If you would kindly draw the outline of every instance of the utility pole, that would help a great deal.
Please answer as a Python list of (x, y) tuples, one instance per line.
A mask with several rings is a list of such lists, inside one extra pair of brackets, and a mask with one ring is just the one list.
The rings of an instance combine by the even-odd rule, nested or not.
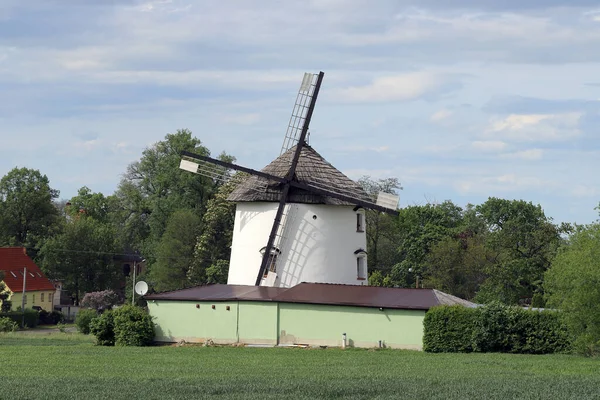
[(135, 293), (136, 275), (136, 262), (134, 259), (133, 268), (133, 273), (132, 292), (132, 305), (135, 305)]
[(23, 278), (22, 298), (22, 302), (21, 309), (23, 314), (22, 319), (22, 328), (24, 328), (25, 324), (25, 308), (26, 300), (25, 302), (26, 290), (26, 279), (27, 271), (26, 267), (24, 267)]

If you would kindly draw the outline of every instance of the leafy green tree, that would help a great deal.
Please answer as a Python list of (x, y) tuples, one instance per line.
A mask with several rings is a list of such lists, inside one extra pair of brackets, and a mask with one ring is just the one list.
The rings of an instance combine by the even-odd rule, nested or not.
[(179, 289), (189, 286), (187, 277), (187, 273), (194, 258), (194, 250), (200, 229), (201, 221), (200, 217), (191, 210), (187, 209), (182, 209), (174, 212), (169, 219), (166, 229), (159, 243), (156, 253), (157, 260), (150, 272), (150, 279), (157, 291), (165, 291)]
[(398, 225), (400, 236), (398, 247), (399, 256), (402, 261), (393, 266), (390, 276), (395, 285), (403, 287), (414, 286), (417, 276), (423, 278), (427, 270), (427, 258), (433, 247), (440, 241), (453, 235), (460, 230), (463, 222), (462, 209), (448, 200), (438, 204), (427, 204), (423, 206), (410, 206), (400, 210)]
[(485, 222), (488, 229), (487, 244), (488, 248), (495, 253), (496, 262), (487, 269), (488, 278), (482, 287), (477, 297), (478, 301), (485, 302), (496, 300), (509, 304), (516, 304), (521, 303), (530, 304), (536, 293), (539, 299), (543, 292), (542, 287), (544, 273), (550, 266), (552, 260), (561, 241), (562, 228), (552, 223), (552, 219), (545, 216), (541, 206), (522, 200), (511, 200), (491, 198), (475, 208), (477, 212)]
[(65, 290), (70, 291), (78, 304), (81, 297), (85, 292), (99, 291), (115, 288), (123, 272), (113, 263), (113, 255), (117, 252), (116, 231), (112, 225), (100, 222), (91, 217), (81, 216), (66, 223), (63, 232), (46, 241), (40, 250), (41, 266), (50, 278), (63, 280)]
[(220, 187), (214, 197), (208, 203), (206, 212), (202, 219), (203, 230), (198, 239), (194, 255), (195, 260), (188, 272), (188, 278), (193, 283), (209, 282), (214, 283), (226, 283), (227, 277), (235, 216), (235, 204), (226, 199), (236, 186), (236, 183), (243, 179), (243, 175), (238, 175)]
[(427, 258), (427, 265), (425, 278), (427, 281), (427, 285), (465, 299), (473, 299), (478, 291), (480, 286), (487, 278), (486, 273), (489, 267), (494, 261), (493, 254), (485, 245), (484, 235), (467, 236), (462, 233), (454, 237), (447, 237), (441, 240), (433, 246)]
[[(151, 268), (156, 261), (155, 251), (167, 226), (168, 220), (175, 211), (181, 209), (190, 209), (199, 216), (204, 213), (207, 203), (218, 186), (217, 182), (203, 176), (186, 172), (179, 169), (182, 151), (189, 151), (198, 154), (208, 156), (210, 151), (186, 128), (171, 134), (167, 134), (163, 140), (145, 149), (140, 160), (130, 164), (115, 194), (119, 201), (120, 240), (127, 250), (137, 250), (143, 254)], [(219, 158), (232, 161), (233, 157), (221, 153)]]
[(106, 196), (99, 192), (97, 193), (92, 192), (88, 187), (84, 186), (78, 190), (78, 194), (70, 199), (70, 201), (66, 203), (65, 211), (70, 217), (74, 217), (80, 214), (85, 214), (85, 215), (103, 223), (110, 222), (111, 219), (117, 211), (118, 205), (118, 198), (115, 196)]
[(31, 250), (37, 248), (40, 242), (51, 234), (54, 225), (58, 219), (58, 210), (53, 202), (59, 196), (59, 191), (52, 188), (46, 175), (42, 175), (40, 171), (26, 168), (14, 168), (5, 175), (0, 181), (0, 245), (24, 246)]
[(570, 238), (569, 243), (563, 246), (554, 260), (551, 267), (545, 274), (544, 288), (549, 307), (558, 308), (568, 324), (571, 333), (575, 338), (574, 347), (581, 353), (588, 355), (600, 355), (600, 224), (596, 223), (585, 227), (580, 227)]

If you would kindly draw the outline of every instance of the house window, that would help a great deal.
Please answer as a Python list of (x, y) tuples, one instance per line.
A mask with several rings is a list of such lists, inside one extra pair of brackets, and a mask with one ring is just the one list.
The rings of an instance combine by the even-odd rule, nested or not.
[(41, 293), (40, 298), (41, 296), (40, 301), (43, 302), (44, 302), (44, 293)]
[(32, 297), (32, 304), (35, 304), (35, 294), (33, 294)]
[[(280, 250), (275, 247), (274, 246), (271, 250), (270, 254), (267, 261), (267, 265), (263, 274), (263, 278), (267, 277), (269, 272), (271, 272), (276, 273), (277, 261), (279, 254), (281, 253)], [(266, 249), (266, 246), (260, 250), (260, 252), (263, 256), (264, 258), (264, 253)]]
[(27, 294), (25, 294), (24, 297), (24, 303), (27, 304)]
[(357, 280), (366, 280), (367, 278), (367, 270), (366, 255), (367, 255), (366, 251), (362, 249), (359, 249), (353, 253), (356, 255), (356, 266)]
[(354, 209), (356, 213), (356, 231), (359, 232), (364, 232), (365, 230), (365, 211), (362, 207), (358, 207)]

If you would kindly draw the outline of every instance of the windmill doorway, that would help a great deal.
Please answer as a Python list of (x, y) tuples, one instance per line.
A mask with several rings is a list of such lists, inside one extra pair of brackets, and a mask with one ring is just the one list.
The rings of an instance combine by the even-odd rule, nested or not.
[[(278, 257), (281, 253), (281, 252), (278, 248), (274, 247), (273, 247), (269, 255), (267, 262), (267, 266), (263, 274), (263, 278), (267, 278), (270, 271), (271, 272), (275, 274), (276, 274), (277, 270), (277, 265)], [(266, 245), (265, 247), (261, 248), (260, 252), (264, 257), (264, 253), (266, 249)]]

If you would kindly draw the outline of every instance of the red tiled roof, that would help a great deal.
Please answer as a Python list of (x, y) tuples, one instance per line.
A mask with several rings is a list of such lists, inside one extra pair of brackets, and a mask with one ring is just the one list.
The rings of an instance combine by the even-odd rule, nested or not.
[(0, 249), (0, 271), (4, 272), (4, 281), (9, 288), (14, 292), (21, 292), (23, 287), (23, 277), (24, 267), (27, 271), (26, 284), (26, 291), (55, 290), (54, 286), (40, 269), (26, 253), (24, 248), (18, 247), (4, 247)]

